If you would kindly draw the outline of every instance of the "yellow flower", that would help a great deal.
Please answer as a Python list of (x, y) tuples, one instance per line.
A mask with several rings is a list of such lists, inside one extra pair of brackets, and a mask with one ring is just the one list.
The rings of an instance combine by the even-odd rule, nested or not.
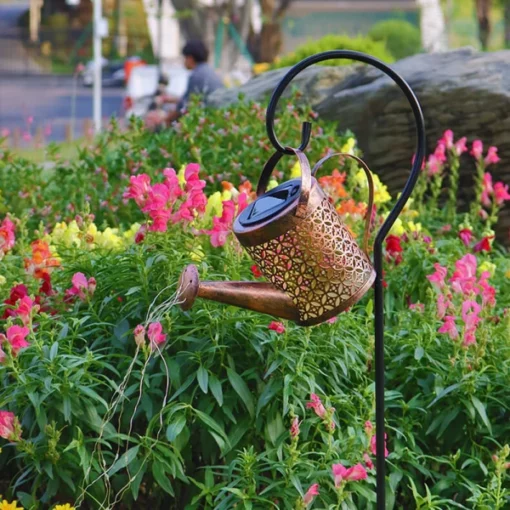
[(274, 179), (271, 179), (268, 184), (267, 189), (268, 191), (278, 186), (278, 182)]
[(141, 226), (139, 223), (135, 223), (131, 225), (130, 229), (124, 232), (123, 235), (124, 240), (127, 245), (130, 245), (134, 243), (134, 240)]
[(391, 229), (389, 233), (392, 235), (400, 236), (399, 237), (405, 233), (405, 229), (404, 229), (402, 220), (399, 218), (397, 218)]
[(291, 170), (290, 177), (292, 179), (296, 179), (301, 177), (301, 169), (299, 161), (296, 161)]
[(510, 269), (505, 272), (505, 276), (506, 278), (510, 278)]
[(0, 275), (0, 286), (5, 284), (6, 282), (6, 278), (2, 275)]
[(252, 68), (253, 73), (256, 75), (260, 74), (270, 69), (271, 65), (271, 64), (265, 62), (263, 63), (258, 63), (253, 65)]
[(344, 153), (353, 154), (354, 151), (353, 150), (356, 144), (356, 140), (352, 137), (350, 137), (347, 141), (341, 148), (341, 152)]
[(209, 196), (206, 206), (204, 217), (208, 219), (212, 218), (212, 217), (216, 216), (220, 217), (222, 214), (222, 194), (218, 191)]
[(177, 174), (179, 184), (182, 188), (186, 183), (185, 174), (185, 165), (182, 165), (178, 173)]
[(496, 265), (488, 261), (483, 261), (478, 268), (478, 273), (480, 274), (483, 272), (489, 272), (491, 277), (493, 277), (495, 273), (496, 267)]
[(98, 247), (113, 250), (117, 249), (122, 248), (122, 239), (118, 235), (118, 229), (116, 228), (113, 229), (109, 227), (102, 232), (98, 232), (95, 241)]
[(5, 499), (1, 502), (0, 503), (0, 510), (23, 510), (22, 507), (18, 507), (17, 505), (17, 501), (14, 501), (10, 503), (6, 500)]
[(407, 224), (407, 226), (410, 232), (421, 232), (422, 228), (422, 227), (421, 223), (416, 223), (416, 224), (412, 221), (408, 221)]
[(232, 199), (234, 190), (233, 189), (231, 190), (225, 190), (221, 193), (221, 197), (222, 201), (227, 201)]
[[(374, 200), (375, 204), (382, 204), (391, 200), (391, 196), (387, 190), (387, 186), (382, 183), (379, 178), (377, 174), (372, 173), (372, 175), (374, 186)], [(368, 182), (364, 170), (360, 169), (354, 178), (357, 184), (362, 188), (368, 188)]]
[(67, 503), (64, 505), (56, 505), (53, 510), (75, 510), (75, 507), (70, 505), (71, 504)]

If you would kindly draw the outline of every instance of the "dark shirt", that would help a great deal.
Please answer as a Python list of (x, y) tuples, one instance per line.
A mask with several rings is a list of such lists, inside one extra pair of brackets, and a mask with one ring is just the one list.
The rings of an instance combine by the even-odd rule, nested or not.
[(189, 100), (192, 95), (199, 95), (203, 97), (203, 99), (207, 99), (207, 96), (216, 90), (224, 87), (223, 83), (212, 67), (205, 63), (199, 63), (193, 70), (190, 75), (187, 89), (184, 95), (178, 103), (177, 108), (180, 113), (184, 109), (185, 109)]

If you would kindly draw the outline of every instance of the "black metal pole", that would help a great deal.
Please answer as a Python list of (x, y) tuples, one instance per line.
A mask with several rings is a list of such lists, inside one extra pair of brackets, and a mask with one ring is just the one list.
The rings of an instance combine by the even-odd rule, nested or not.
[[(365, 54), (348, 50), (333, 50), (314, 55), (303, 60), (290, 69), (278, 85), (271, 98), (266, 115), (266, 127), (269, 139), (277, 151), (286, 154), (294, 154), (293, 150), (280, 144), (274, 130), (274, 122), (277, 103), (288, 84), (304, 69), (316, 63), (331, 59), (348, 59), (367, 63), (377, 68), (390, 77), (401, 89), (410, 103), (414, 116), (417, 128), (417, 147), (410, 175), (402, 192), (394, 207), (389, 214), (376, 236), (374, 244), (374, 268), (376, 272), (376, 279), (374, 285), (374, 320), (375, 342), (375, 377), (376, 399), (376, 448), (377, 488), (377, 510), (385, 510), (385, 490), (386, 486), (385, 475), (385, 400), (384, 319), (383, 280), (383, 242), (389, 231), (405, 205), (413, 190), (419, 175), (425, 155), (425, 127), (421, 107), (413, 91), (404, 79), (387, 65), (375, 58)], [(311, 132), (311, 124), (304, 121), (302, 129), (302, 137), (299, 149), (304, 150), (309, 143)]]

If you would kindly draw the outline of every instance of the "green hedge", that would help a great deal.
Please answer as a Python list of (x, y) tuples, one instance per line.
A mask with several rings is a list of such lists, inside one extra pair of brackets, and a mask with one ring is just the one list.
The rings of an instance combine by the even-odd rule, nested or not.
[(371, 39), (385, 44), (388, 50), (397, 60), (419, 53), (421, 49), (421, 37), (419, 29), (412, 24), (404, 20), (393, 19), (381, 22), (374, 25), (368, 34)]

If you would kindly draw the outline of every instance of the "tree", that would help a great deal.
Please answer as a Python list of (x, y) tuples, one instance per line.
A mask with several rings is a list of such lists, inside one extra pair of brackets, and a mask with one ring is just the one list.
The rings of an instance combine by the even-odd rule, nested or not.
[(479, 39), (481, 44), (482, 50), (486, 51), (488, 48), (488, 42), (491, 30), (490, 15), (492, 0), (476, 0), (476, 11), (478, 23), (478, 27)]

